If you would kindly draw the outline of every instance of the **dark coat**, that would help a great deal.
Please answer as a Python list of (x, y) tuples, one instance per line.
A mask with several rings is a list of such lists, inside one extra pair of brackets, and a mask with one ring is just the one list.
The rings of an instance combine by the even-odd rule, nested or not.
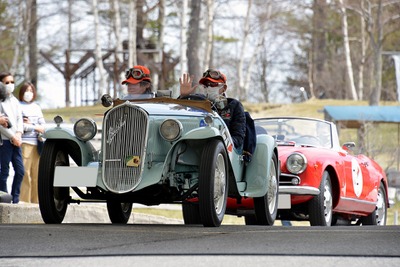
[(242, 149), (243, 147), (244, 139), (246, 131), (246, 119), (243, 106), (238, 100), (231, 98), (227, 98), (227, 106), (221, 110), (217, 110), (219, 114), (224, 121), (228, 128), (234, 143), (234, 147), (238, 149)]

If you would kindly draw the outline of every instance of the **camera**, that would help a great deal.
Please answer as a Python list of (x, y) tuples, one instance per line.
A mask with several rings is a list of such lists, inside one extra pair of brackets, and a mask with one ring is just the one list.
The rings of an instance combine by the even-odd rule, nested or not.
[(7, 128), (10, 129), (12, 126), (12, 124), (8, 119), (7, 126), (8, 124)]

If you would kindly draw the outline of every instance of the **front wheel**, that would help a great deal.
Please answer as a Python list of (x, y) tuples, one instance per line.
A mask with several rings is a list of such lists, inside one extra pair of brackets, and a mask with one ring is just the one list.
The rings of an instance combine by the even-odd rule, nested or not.
[(387, 209), (387, 207), (386, 190), (384, 185), (381, 181), (380, 186), (378, 192), (376, 208), (371, 214), (365, 217), (361, 218), (361, 221), (362, 225), (382, 225), (382, 226), (386, 225)]
[(128, 221), (130, 217), (132, 210), (133, 203), (123, 203), (113, 200), (108, 200), (107, 202), (107, 206), (108, 214), (110, 219), (113, 224), (126, 224)]
[(331, 226), (332, 222), (333, 214), (333, 203), (332, 186), (330, 176), (328, 172), (324, 170), (319, 188), (320, 194), (316, 196), (310, 201), (309, 206), (309, 220), (311, 226)]
[(45, 143), (40, 159), (38, 177), (38, 192), (39, 206), (43, 221), (47, 224), (58, 224), (62, 222), (65, 216), (70, 196), (69, 191), (69, 187), (53, 187), (55, 166), (69, 166), (69, 159), (68, 154), (61, 150), (60, 146), (54, 141), (48, 139)]
[(201, 224), (201, 220), (199, 210), (199, 204), (196, 202), (183, 202), (182, 205), (182, 209), (184, 224), (187, 225), (197, 224)]
[(227, 201), (227, 191), (228, 187), (227, 170), (227, 154), (224, 146), (222, 142), (218, 140), (212, 140), (206, 144), (202, 154), (199, 169), (199, 211), (202, 224), (207, 227), (217, 227), (221, 225), (225, 213)]
[(277, 165), (277, 156), (273, 153), (271, 161), (270, 169), (268, 179), (268, 186), (266, 194), (262, 197), (254, 198), (254, 205), (256, 221), (256, 225), (273, 225), (275, 221), (277, 215), (278, 209), (278, 195), (279, 197), (278, 189), (279, 181)]

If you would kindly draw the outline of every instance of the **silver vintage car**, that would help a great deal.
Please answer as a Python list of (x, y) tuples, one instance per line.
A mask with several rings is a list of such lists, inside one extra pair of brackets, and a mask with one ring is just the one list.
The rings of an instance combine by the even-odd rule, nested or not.
[[(104, 114), (101, 131), (98, 130), (95, 121), (89, 118), (80, 118), (71, 129), (63, 127), (62, 119), (59, 115), (54, 118), (56, 126), (45, 131), (46, 140), (39, 164), (39, 177), (38, 186), (40, 212), (45, 223), (62, 223), (69, 204), (89, 202), (106, 202), (111, 223), (127, 223), (132, 211), (132, 204), (156, 205), (170, 203), (182, 204), (184, 224), (201, 224), (207, 227), (218, 227), (223, 220), (227, 207), (228, 198), (238, 202), (245, 198), (255, 198), (257, 203), (249, 212), (255, 215), (257, 224), (272, 225), (276, 217), (278, 205), (279, 168), (276, 142), (271, 136), (264, 134), (257, 135), (257, 144), (251, 162), (246, 162), (234, 148), (230, 134), (223, 120), (213, 109), (209, 101), (178, 99), (164, 97), (136, 100), (110, 99), (107, 95), (104, 105), (112, 105)], [(101, 132), (101, 148), (96, 150), (92, 140), (98, 132)]]

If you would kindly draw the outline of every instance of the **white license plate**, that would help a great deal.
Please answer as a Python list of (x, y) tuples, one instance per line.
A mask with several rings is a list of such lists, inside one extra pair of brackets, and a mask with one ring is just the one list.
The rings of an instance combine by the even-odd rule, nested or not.
[(56, 187), (95, 187), (96, 185), (98, 169), (91, 167), (76, 167), (60, 166), (56, 166), (55, 168), (54, 181), (53, 185)]
[(289, 194), (280, 194), (278, 200), (278, 209), (290, 209), (291, 207), (291, 195)]

